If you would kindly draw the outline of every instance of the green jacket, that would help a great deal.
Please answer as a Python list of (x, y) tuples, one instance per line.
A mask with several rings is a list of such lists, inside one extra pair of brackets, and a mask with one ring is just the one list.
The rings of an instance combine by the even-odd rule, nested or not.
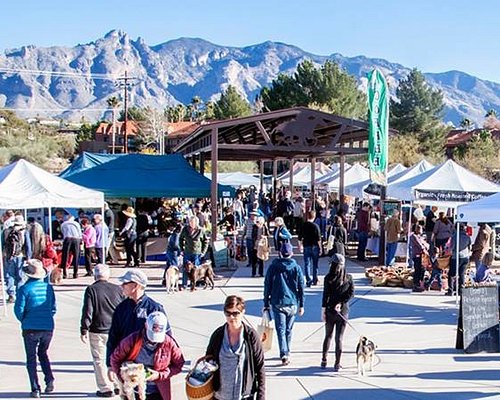
[(208, 248), (208, 241), (204, 229), (200, 228), (196, 230), (192, 231), (189, 226), (185, 226), (182, 230), (179, 239), (179, 245), (181, 249), (184, 253), (202, 255), (200, 254), (205, 254)]

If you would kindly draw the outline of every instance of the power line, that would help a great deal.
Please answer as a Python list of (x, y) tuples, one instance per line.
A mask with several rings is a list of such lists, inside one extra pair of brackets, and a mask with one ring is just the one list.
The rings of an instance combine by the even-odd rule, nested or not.
[(32, 112), (36, 111), (40, 112), (49, 111), (79, 112), (88, 111), (109, 111), (112, 109), (108, 108), (76, 108), (72, 109), (66, 108), (45, 108), (47, 109), (39, 108), (14, 108), (0, 107), (0, 110), (17, 111), (28, 112)]
[(88, 73), (84, 73), (60, 71), (50, 71), (38, 70), (24, 69), (14, 68), (0, 67), (0, 73), (20, 73), (40, 76), (41, 75), (55, 76), (62, 77), (69, 77), (85, 79), (91, 78), (93, 79), (112, 80), (116, 80), (118, 75), (114, 74)]

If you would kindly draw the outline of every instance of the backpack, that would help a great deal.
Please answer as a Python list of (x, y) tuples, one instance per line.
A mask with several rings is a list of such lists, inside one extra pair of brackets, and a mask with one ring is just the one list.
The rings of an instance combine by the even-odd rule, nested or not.
[(9, 258), (16, 257), (22, 255), (24, 244), (24, 231), (18, 230), (12, 228), (7, 237), (6, 242), (7, 257)]

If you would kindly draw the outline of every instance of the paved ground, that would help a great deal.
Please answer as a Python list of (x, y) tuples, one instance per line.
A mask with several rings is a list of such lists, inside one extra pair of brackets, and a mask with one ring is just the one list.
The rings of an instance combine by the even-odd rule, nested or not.
[[(342, 363), (345, 368), (339, 373), (334, 373), (331, 364), (326, 371), (319, 368), (324, 330), (320, 320), (321, 286), (306, 289), (306, 314), (297, 320), (294, 331), (292, 362), (288, 367), (282, 367), (278, 358), (276, 338), (273, 350), (266, 354), (267, 382), (267, 399), (346, 399), (353, 400), (366, 398), (390, 400), (409, 399), (500, 399), (500, 354), (467, 355), (454, 349), (456, 329), (457, 310), (453, 299), (433, 293), (415, 294), (401, 288), (372, 288), (364, 277), (362, 268), (349, 261), (348, 268), (355, 278), (356, 296), (352, 303), (350, 319), (356, 330), (370, 337), (378, 346), (378, 355), (374, 372), (360, 378), (356, 373), (354, 352), (359, 335), (350, 328), (346, 331)], [(263, 278), (249, 278), (250, 270), (243, 266), (232, 272), (224, 271), (225, 278), (217, 282), (215, 290), (176, 293), (168, 296), (160, 285), (161, 268), (150, 263), (145, 270), (152, 280), (147, 292), (164, 305), (170, 318), (174, 333), (185, 355), (187, 371), (191, 362), (204, 354), (210, 333), (225, 321), (222, 311), (222, 303), (228, 293), (242, 295), (247, 301), (247, 320), (256, 327), (260, 319)], [(48, 397), (64, 399), (93, 398), (96, 389), (88, 347), (79, 341), (79, 321), (83, 291), (92, 279), (82, 277), (77, 280), (70, 280), (56, 288), (58, 305), (55, 336), (50, 351), (56, 378), (56, 392)], [(0, 320), (0, 398), (26, 398), (29, 394), (28, 378), (24, 365), (24, 353), (19, 326), (9, 307), (9, 315)], [(173, 380), (173, 399), (184, 399), (184, 372)], [(327, 273), (327, 259), (321, 259), (320, 275)], [(123, 268), (112, 268), (113, 278), (123, 274)]]

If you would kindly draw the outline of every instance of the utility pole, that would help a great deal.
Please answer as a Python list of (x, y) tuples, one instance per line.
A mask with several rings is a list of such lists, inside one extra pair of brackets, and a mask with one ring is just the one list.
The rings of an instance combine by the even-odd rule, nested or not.
[(128, 90), (130, 85), (129, 81), (136, 78), (129, 77), (126, 69), (124, 77), (117, 78), (120, 87), (123, 87), (124, 91), (124, 152), (128, 154), (128, 133), (127, 129), (128, 121)]

